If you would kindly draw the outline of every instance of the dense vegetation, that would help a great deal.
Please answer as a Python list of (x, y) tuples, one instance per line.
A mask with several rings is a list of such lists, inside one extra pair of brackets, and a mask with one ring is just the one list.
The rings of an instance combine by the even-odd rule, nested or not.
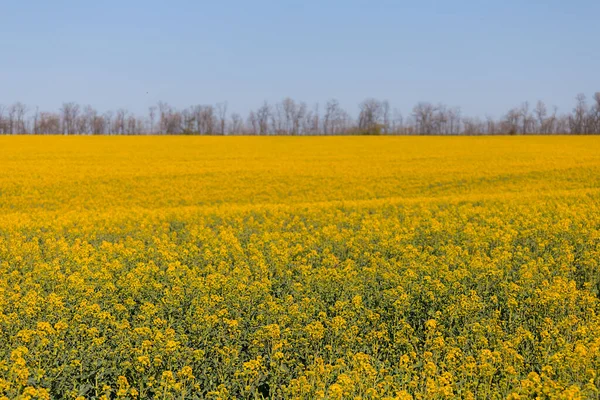
[(0, 137), (0, 387), (0, 395), (9, 398), (353, 398), (370, 399), (481, 398), (599, 398), (600, 377), (600, 140), (596, 137), (555, 137), (415, 138), (246, 138)]

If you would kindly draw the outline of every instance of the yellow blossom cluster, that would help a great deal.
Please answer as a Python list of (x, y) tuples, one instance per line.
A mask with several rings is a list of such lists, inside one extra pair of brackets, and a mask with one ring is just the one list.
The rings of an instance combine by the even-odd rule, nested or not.
[(600, 398), (600, 137), (551, 137), (312, 137), (308, 138), (100, 137), (0, 137), (0, 399), (153, 399), (451, 399)]

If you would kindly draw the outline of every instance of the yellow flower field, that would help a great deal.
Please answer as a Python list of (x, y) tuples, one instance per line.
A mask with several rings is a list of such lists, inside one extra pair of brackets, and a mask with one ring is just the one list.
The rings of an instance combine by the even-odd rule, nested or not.
[(600, 137), (35, 137), (0, 137), (0, 398), (45, 399), (122, 398), (293, 399), (439, 399), (600, 398)]

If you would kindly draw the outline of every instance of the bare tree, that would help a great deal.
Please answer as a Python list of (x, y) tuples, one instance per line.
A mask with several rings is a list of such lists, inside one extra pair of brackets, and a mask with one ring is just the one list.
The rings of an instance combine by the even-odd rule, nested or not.
[(447, 118), (448, 126), (448, 133), (452, 135), (458, 135), (461, 130), (461, 109), (458, 107), (453, 107), (448, 110)]
[(553, 106), (553, 110), (551, 115), (547, 118), (546, 122), (547, 128), (547, 132), (550, 134), (560, 133), (557, 127), (558, 115), (557, 117), (558, 112), (558, 108), (555, 106)]
[(100, 114), (90, 106), (82, 107), (72, 102), (63, 104), (58, 113), (45, 112), (33, 107), (31, 113), (23, 103), (15, 103), (7, 107), (0, 106), (0, 134), (32, 133), (36, 134), (61, 133), (66, 135), (79, 134), (111, 134), (128, 135), (149, 133), (172, 134), (258, 134), (312, 135), (319, 134), (333, 135), (344, 134), (441, 134), (446, 135), (469, 134), (551, 134), (560, 133), (583, 134), (600, 133), (600, 92), (594, 95), (592, 103), (588, 105), (583, 94), (578, 95), (572, 112), (560, 115), (556, 107), (550, 109), (540, 100), (532, 110), (528, 101), (510, 110), (498, 120), (488, 116), (484, 119), (463, 117), (460, 108), (425, 102), (418, 103), (406, 117), (398, 110), (392, 108), (388, 102), (370, 98), (359, 104), (360, 111), (356, 119), (344, 111), (337, 100), (329, 100), (325, 105), (323, 117), (321, 119), (319, 104), (309, 108), (305, 103), (286, 98), (271, 107), (266, 101), (256, 110), (251, 111), (245, 120), (235, 112), (228, 119), (228, 106), (225, 102), (214, 105), (198, 105), (189, 107), (180, 111), (163, 102), (149, 108), (147, 116), (139, 117), (123, 108)]
[(519, 109), (514, 108), (509, 110), (501, 122), (501, 131), (508, 134), (513, 135), (520, 133), (520, 127), (521, 113)]
[(302, 130), (302, 120), (304, 119), (307, 112), (307, 106), (305, 102), (301, 102), (297, 104), (292, 115), (292, 134), (296, 135), (302, 133), (301, 128)]
[(381, 132), (383, 119), (384, 107), (382, 102), (372, 98), (370, 98), (363, 101), (359, 106), (360, 111), (359, 115), (358, 128), (363, 134), (378, 134)]
[(248, 133), (252, 135), (257, 135), (259, 132), (259, 127), (258, 118), (255, 112), (254, 111), (250, 111), (250, 112), (247, 119)]
[(576, 105), (574, 109), (569, 121), (570, 129), (571, 133), (578, 134), (582, 134), (586, 133), (586, 118), (588, 111), (587, 105), (586, 98), (584, 94), (580, 94), (576, 96)]
[(536, 116), (537, 122), (537, 131), (540, 133), (547, 133), (547, 108), (543, 101), (539, 100), (536, 105), (534, 112)]
[(321, 128), (319, 125), (319, 118), (318, 113), (319, 112), (315, 113), (315, 109), (312, 110), (308, 109), (307, 110), (302, 121), (301, 120), (302, 130), (303, 134), (308, 135), (317, 135), (321, 133)]
[(284, 107), (283, 103), (276, 103), (270, 113), (271, 129), (272, 133), (277, 135), (284, 134), (288, 134), (287, 130), (285, 126), (286, 122)]
[(397, 109), (394, 109), (392, 123), (392, 133), (397, 134), (405, 134), (404, 119), (403, 115), (401, 111)]
[(311, 135), (318, 135), (322, 133), (321, 128), (320, 106), (317, 102), (310, 111), (307, 107), (307, 110), (304, 115), (302, 122), (302, 130), (304, 134)]
[(446, 105), (440, 103), (435, 107), (435, 111), (433, 115), (433, 127), (431, 132), (428, 133), (435, 134), (448, 134), (448, 117), (447, 115), (448, 113)]
[(126, 110), (122, 108), (116, 111), (113, 121), (113, 126), (112, 130), (114, 134), (122, 135), (127, 133), (126, 125), (127, 113), (128, 115), (127, 110)]
[(196, 106), (196, 114), (198, 130), (198, 133), (204, 135), (211, 135), (216, 133), (217, 129), (217, 120), (214, 107), (211, 104), (206, 106)]
[(72, 102), (64, 103), (61, 109), (62, 119), (62, 133), (68, 135), (76, 134), (76, 120), (79, 114), (79, 105)]
[(311, 121), (310, 128), (310, 134), (316, 135), (320, 133), (320, 125), (321, 121), (320, 112), (320, 104), (316, 103), (314, 106), (312, 111), (310, 117), (307, 115), (306, 119), (310, 121)]
[(148, 110), (149, 125), (150, 124), (149, 132), (151, 135), (155, 133), (155, 123), (157, 107), (156, 106), (150, 106)]
[(532, 133), (534, 124), (535, 123), (533, 117), (530, 112), (529, 102), (526, 102), (521, 105), (520, 110), (519, 109), (522, 124), (521, 129), (521, 133), (525, 134)]
[(557, 118), (555, 132), (564, 134), (571, 133), (570, 130), (570, 125), (571, 121), (570, 119), (570, 115), (562, 115)]
[(284, 126), (284, 133), (289, 134), (297, 134), (298, 129), (294, 129), (294, 123), (297, 110), (296, 102), (289, 97), (284, 99), (281, 104), (281, 108), (283, 112)]
[(271, 114), (271, 108), (265, 100), (263, 105), (257, 110), (256, 115), (255, 113), (258, 126), (258, 134), (263, 135), (267, 135), (269, 132), (269, 121)]
[(32, 124), (31, 131), (34, 135), (39, 134), (39, 116), (40, 112), (39, 111), (39, 107), (36, 106), (36, 107), (32, 116)]
[(479, 118), (474, 118), (466, 117), (461, 120), (464, 126), (464, 135), (480, 135), (485, 128), (486, 123), (482, 122)]
[(390, 133), (391, 129), (390, 103), (386, 100), (385, 99), (382, 103), (382, 117), (383, 133), (388, 134)]
[(27, 133), (27, 129), (25, 116), (27, 112), (27, 106), (19, 102), (14, 105), (16, 112), (16, 125), (17, 133), (23, 134)]
[(225, 135), (226, 131), (226, 127), (227, 113), (228, 105), (227, 101), (222, 103), (218, 103), (216, 106), (217, 113), (219, 121), (219, 134), (221, 135)]
[(435, 133), (434, 124), (435, 117), (437, 110), (435, 106), (430, 103), (426, 102), (419, 102), (413, 109), (413, 117), (415, 121), (415, 128), (417, 133), (422, 135), (425, 134), (431, 134)]
[(57, 134), (61, 132), (61, 115), (53, 113), (42, 112), (39, 114), (38, 129), (38, 134)]
[(104, 134), (110, 135), (114, 133), (113, 130), (113, 122), (112, 124), (113, 116), (113, 112), (109, 110), (109, 111), (105, 112), (102, 117), (103, 118), (104, 128), (105, 129), (103, 133)]
[(240, 114), (236, 113), (232, 113), (230, 118), (229, 131), (230, 134), (240, 134), (244, 133), (244, 125), (243, 120)]
[(80, 133), (93, 134), (97, 134), (94, 129), (97, 116), (98, 118), (98, 112), (90, 105), (84, 106), (84, 108), (78, 120), (78, 132)]
[(323, 126), (322, 133), (326, 135), (338, 135), (344, 133), (348, 128), (349, 121), (349, 117), (346, 111), (342, 109), (338, 101), (334, 99), (327, 101), (325, 108), (325, 112), (323, 118)]
[(25, 115), (28, 108), (23, 104), (18, 102), (11, 105), (8, 109), (8, 119), (7, 123), (8, 127), (8, 133), (11, 134), (27, 133), (25, 123)]
[(182, 133), (188, 135), (195, 134), (199, 134), (199, 118), (198, 114), (200, 113), (195, 110), (200, 106), (190, 107), (185, 109), (181, 112), (182, 122)]
[(7, 119), (7, 130), (8, 134), (12, 134), (11, 135), (15, 133), (15, 110), (12, 106), (8, 108)]
[(0, 104), (0, 134), (5, 134), (9, 133), (8, 126), (8, 122), (4, 115), (5, 109), (5, 107), (4, 106)]
[(323, 118), (323, 133), (326, 135), (331, 134), (332, 132), (331, 124), (335, 114), (339, 108), (339, 104), (337, 100), (333, 99), (327, 102), (325, 106), (325, 112)]
[(590, 133), (600, 134), (600, 92), (596, 92), (594, 95), (594, 99), (595, 103), (592, 108), (591, 112), (592, 128)]
[(485, 117), (486, 120), (485, 125), (485, 133), (489, 135), (499, 134), (498, 133), (498, 126), (499, 124), (489, 115)]
[(90, 113), (89, 110), (92, 107), (88, 105), (84, 109), (82, 113), (78, 116), (75, 122), (76, 127), (75, 129), (78, 134), (89, 134), (91, 129)]
[(182, 127), (182, 115), (165, 102), (158, 102), (159, 116), (159, 126), (160, 132), (169, 135), (181, 133)]
[(107, 128), (110, 124), (110, 117), (106, 118), (106, 115), (97, 115), (94, 110), (94, 113), (90, 115), (91, 119), (91, 133), (94, 135), (98, 135), (108, 133)]

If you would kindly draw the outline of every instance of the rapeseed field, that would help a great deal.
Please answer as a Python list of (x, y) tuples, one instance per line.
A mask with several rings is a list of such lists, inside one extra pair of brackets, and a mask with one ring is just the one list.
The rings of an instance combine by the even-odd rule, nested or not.
[(600, 137), (220, 137), (0, 137), (0, 397), (11, 399), (261, 399), (518, 399), (535, 398), (600, 399)]

